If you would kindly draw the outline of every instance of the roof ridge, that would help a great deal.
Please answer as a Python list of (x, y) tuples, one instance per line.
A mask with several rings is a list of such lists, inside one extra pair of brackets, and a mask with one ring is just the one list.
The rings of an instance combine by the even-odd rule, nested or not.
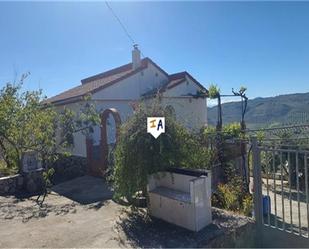
[[(81, 80), (82, 84), (85, 84), (95, 80), (100, 79), (111, 76), (112, 75), (126, 71), (132, 70), (132, 62), (125, 64), (121, 66), (114, 68), (98, 74), (91, 76)], [(146, 57), (141, 60), (143, 67), (143, 64), (147, 63), (147, 59), (148, 61), (149, 59), (150, 58)]]
[[(46, 99), (46, 102), (60, 102), (64, 99), (58, 99), (57, 98), (73, 91), (83, 91), (81, 92), (76, 92), (73, 96), (64, 98), (65, 99), (68, 99), (81, 97), (88, 93), (92, 94), (115, 83), (126, 78), (143, 70), (148, 66), (145, 62), (142, 66), (134, 70), (122, 71), (124, 72), (118, 72), (119, 77), (115, 78), (110, 81), (103, 84), (96, 82), (93, 81), (95, 80), (91, 80), (88, 84), (88, 82), (74, 87), (67, 90), (61, 93)], [(101, 77), (100, 77), (99, 79), (105, 79)], [(109, 76), (113, 76), (113, 73), (112, 75)], [(104, 77), (107, 78), (109, 77)]]
[(67, 90), (61, 93), (47, 99), (46, 102), (56, 103), (60, 104), (67, 101), (71, 102), (76, 101), (86, 94), (89, 93), (93, 94), (94, 93), (112, 85), (133, 75), (148, 67), (150, 64), (154, 66), (168, 78), (168, 81), (160, 87), (160, 91), (164, 91), (166, 88), (170, 88), (175, 86), (183, 82), (187, 77), (194, 81), (198, 86), (207, 91), (204, 86), (203, 86), (196, 80), (186, 71), (170, 74), (166, 72), (159, 66), (148, 57), (144, 57), (141, 61), (141, 66), (138, 68), (133, 70), (132, 63), (128, 63), (126, 64), (93, 76), (81, 80), (82, 84)]
[(171, 74), (169, 74), (169, 80), (172, 80), (184, 77), (187, 73), (186, 71), (182, 71), (177, 73)]

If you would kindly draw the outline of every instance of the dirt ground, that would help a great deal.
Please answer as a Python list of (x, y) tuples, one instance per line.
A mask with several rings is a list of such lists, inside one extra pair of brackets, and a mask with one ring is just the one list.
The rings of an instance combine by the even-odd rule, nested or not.
[(85, 176), (72, 181), (57, 185), (52, 193), (47, 196), (45, 201), (41, 209), (35, 202), (36, 197), (32, 197), (24, 199), (18, 199), (12, 196), (8, 197), (0, 197), (0, 247), (105, 247), (119, 247), (119, 238), (117, 241), (117, 234), (114, 229), (116, 219), (121, 214), (123, 207), (110, 200), (111, 193), (102, 179)]
[(210, 241), (214, 241), (214, 238), (244, 226), (250, 222), (247, 218), (232, 215), (213, 210), (213, 223), (198, 233), (191, 232), (185, 229), (172, 225), (160, 220), (149, 217), (145, 209), (132, 210), (131, 208), (119, 205), (111, 200), (112, 194), (103, 179), (85, 176), (55, 186), (52, 193), (48, 195), (42, 207), (38, 206), (34, 197), (22, 199), (13, 196), (5, 197), (0, 197), (0, 248), (11, 247), (17, 248), (30, 247), (56, 247), (60, 248), (69, 247), (105, 247), (109, 248), (118, 247), (137, 247), (141, 248), (158, 247), (204, 247)]

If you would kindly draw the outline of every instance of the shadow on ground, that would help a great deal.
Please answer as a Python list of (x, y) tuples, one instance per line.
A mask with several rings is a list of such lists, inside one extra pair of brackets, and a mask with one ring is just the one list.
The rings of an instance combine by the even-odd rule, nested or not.
[(297, 194), (297, 190), (295, 189), (291, 189), (291, 193), (290, 194), (289, 189), (285, 188), (282, 191), (281, 187), (277, 187), (275, 192), (273, 186), (270, 186), (268, 190), (272, 192), (277, 194), (276, 195), (282, 196), (283, 194), (284, 199), (289, 200), (290, 200), (290, 198), (294, 201), (298, 201), (298, 197), (300, 202), (306, 202), (306, 193), (302, 191), (299, 191), (299, 195)]
[[(300, 231), (302, 236), (307, 237), (308, 237), (308, 228), (306, 222), (307, 221), (301, 221), (301, 226), (299, 226), (299, 221), (298, 217), (295, 221), (295, 216), (293, 222), (291, 223), (290, 219), (286, 219), (284, 223), (282, 217), (275, 216), (274, 214), (269, 214), (269, 220), (267, 215), (264, 215), (264, 223), (266, 226), (270, 226), (277, 229), (282, 231), (285, 230), (285, 232), (294, 234), (298, 236)], [(308, 240), (308, 244), (309, 246), (309, 242)], [(303, 224), (304, 222), (305, 224), (305, 225)]]
[[(165, 222), (158, 219), (152, 218), (148, 216), (146, 211), (131, 210), (125, 212), (125, 218), (121, 219), (118, 224), (120, 229), (124, 234), (126, 238), (130, 243), (133, 246), (145, 248), (154, 247), (172, 248), (173, 247), (186, 247), (186, 245), (194, 242), (194, 233), (181, 228), (177, 227)], [(177, 238), (182, 238), (180, 242)]]
[(101, 203), (112, 198), (113, 194), (111, 189), (103, 178), (94, 177), (90, 176), (82, 176), (84, 177), (79, 177), (69, 181), (56, 185), (52, 187), (52, 191), (56, 192), (58, 194), (66, 197), (74, 201), (84, 205), (91, 204), (95, 203), (94, 207), (97, 206), (100, 208)]
[[(83, 176), (54, 186), (47, 196), (44, 202), (40, 206), (37, 200), (37, 195), (32, 195), (25, 193), (21, 193), (15, 196), (0, 197), (0, 219), (9, 219), (20, 218), (24, 222), (26, 222), (33, 218), (42, 218), (48, 216), (49, 214), (62, 215), (76, 213), (79, 205), (82, 205), (85, 210), (87, 209), (98, 210), (107, 204), (112, 197), (112, 191), (104, 180), (105, 179), (88, 176)], [(41, 200), (44, 197), (40, 196)]]

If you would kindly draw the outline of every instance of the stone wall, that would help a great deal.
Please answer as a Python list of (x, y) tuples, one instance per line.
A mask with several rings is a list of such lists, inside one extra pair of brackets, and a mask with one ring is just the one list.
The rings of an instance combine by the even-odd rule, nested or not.
[(43, 174), (44, 170), (43, 169), (39, 169), (37, 170), (25, 173), (23, 173), (24, 184), (23, 185), (23, 190), (24, 190), (29, 193), (37, 193), (41, 192), (44, 188), (45, 182), (44, 184)]
[(22, 176), (19, 174), (15, 174), (17, 175), (2, 177), (0, 179), (0, 195), (10, 195), (14, 194), (18, 191), (22, 189), (24, 180)]
[(30, 172), (21, 174), (17, 174), (12, 176), (1, 177), (0, 180), (0, 195), (13, 195), (17, 193), (23, 192), (32, 193), (30, 194), (41, 192), (44, 186), (43, 174), (42, 176), (43, 170), (38, 170)]
[[(12, 195), (17, 193), (24, 192), (33, 194), (41, 192), (44, 188), (43, 169), (38, 169), (27, 172), (23, 172), (20, 174), (15, 175), (6, 177), (0, 177), (0, 195)], [(75, 156), (69, 156), (59, 155), (59, 159), (52, 165), (49, 167), (53, 167), (55, 171), (54, 175), (50, 178), (53, 184), (57, 184), (63, 182), (82, 176), (86, 175), (87, 169), (87, 165), (86, 158)]]
[(50, 166), (54, 168), (55, 172), (51, 179), (53, 184), (57, 184), (79, 177), (86, 175), (87, 169), (87, 163), (86, 158), (81, 157), (77, 156), (64, 156), (60, 154), (58, 160), (52, 165)]

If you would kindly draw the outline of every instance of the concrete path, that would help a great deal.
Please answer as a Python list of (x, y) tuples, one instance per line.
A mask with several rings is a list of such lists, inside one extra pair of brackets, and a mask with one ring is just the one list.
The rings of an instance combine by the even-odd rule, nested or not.
[(88, 176), (84, 176), (56, 185), (51, 189), (58, 194), (81, 204), (88, 204), (109, 199), (111, 199), (113, 195), (112, 189), (108, 186), (103, 178)]
[(299, 194), (299, 206), (298, 203), (297, 191), (293, 189), (291, 191), (291, 199), (290, 197), (289, 188), (283, 183), (283, 190), (281, 187), (281, 181), (276, 182), (276, 190), (274, 189), (273, 182), (269, 183), (268, 192), (267, 189), (267, 185), (263, 183), (263, 187), (262, 189), (263, 195), (269, 195), (271, 200), (271, 213), (269, 218), (265, 215), (264, 221), (267, 225), (270, 220), (270, 224), (289, 231), (293, 230), (294, 233), (299, 233), (299, 227), (301, 227), (301, 234), (304, 236), (308, 236), (308, 232), (309, 210), (307, 210), (306, 197), (305, 193), (301, 192)]

